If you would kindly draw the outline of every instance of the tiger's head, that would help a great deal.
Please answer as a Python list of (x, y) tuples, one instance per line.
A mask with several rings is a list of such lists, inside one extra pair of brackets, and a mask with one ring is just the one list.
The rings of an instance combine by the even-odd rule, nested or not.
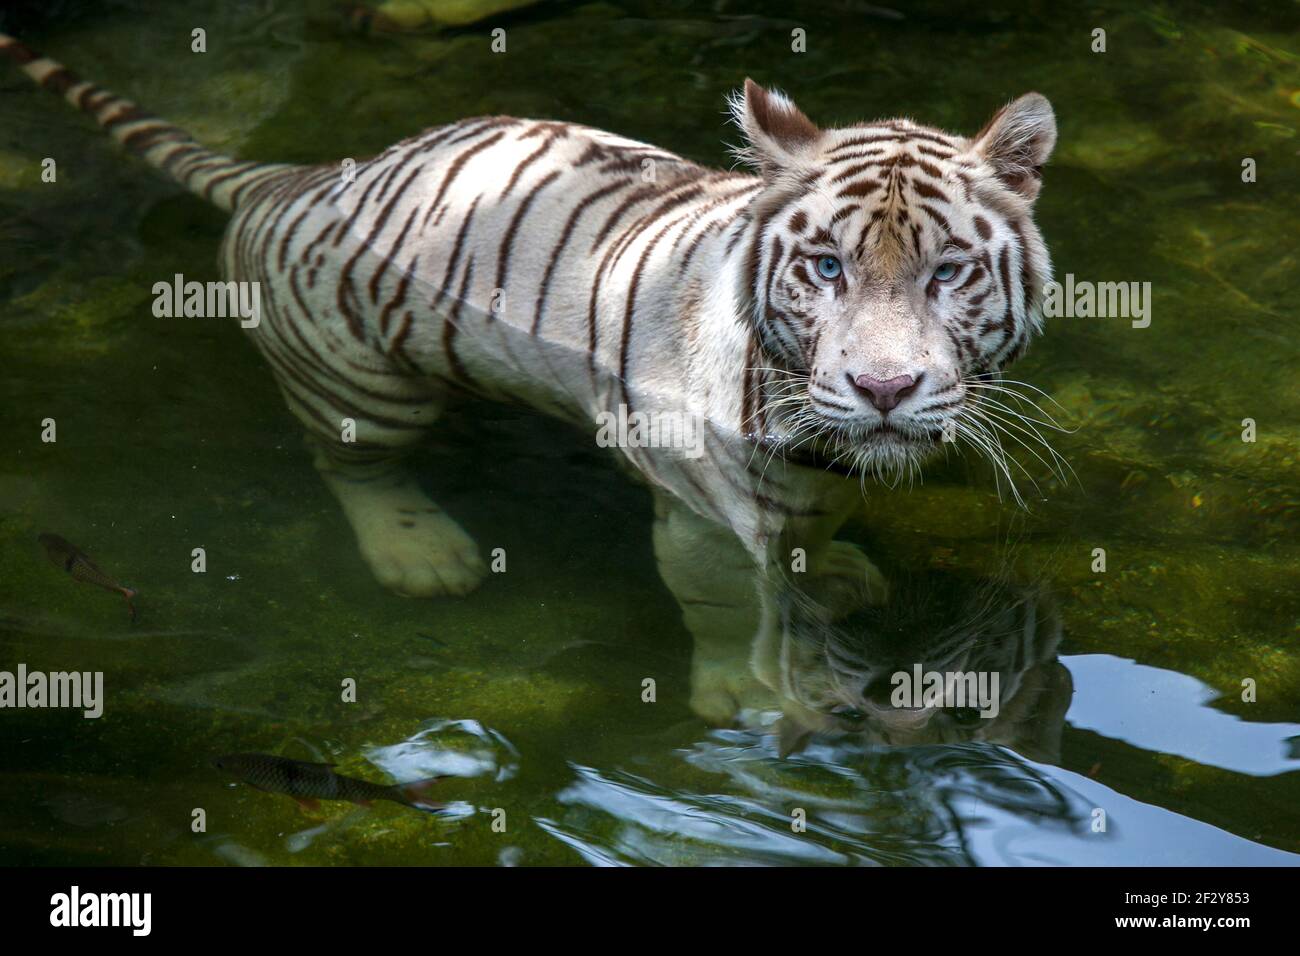
[[(811, 734), (858, 737), (870, 743), (899, 746), (980, 741), (1002, 744), (1036, 761), (1058, 762), (1061, 734), (1072, 693), (1072, 679), (1057, 655), (1062, 636), (1062, 615), (1043, 585), (1013, 583), (1005, 573), (994, 578), (975, 578), (934, 570), (895, 578), (888, 601), (879, 605), (845, 592), (842, 581), (785, 582), (774, 595), (779, 626), (764, 629), (756, 639), (751, 660), (755, 675), (777, 695), (782, 715), (776, 727), (782, 753), (795, 752)], [(997, 694), (996, 703), (986, 714), (969, 701), (901, 704), (896, 697), (903, 677), (919, 673), (984, 675)]]
[(995, 419), (980, 412), (999, 398), (993, 376), (1021, 354), (1041, 325), (1041, 291), (1051, 276), (1048, 252), (1032, 217), (1041, 172), (1057, 138), (1050, 102), (1037, 93), (1028, 93), (998, 111), (983, 129), (968, 139), (901, 119), (821, 130), (787, 98), (748, 81), (731, 106), (747, 141), (739, 155), (759, 169), (765, 186), (750, 207), (739, 294), (759, 334), (769, 378), (758, 430), (789, 447), (804, 446), (857, 472), (901, 475), (945, 441), (964, 441), (987, 454), (997, 444)]

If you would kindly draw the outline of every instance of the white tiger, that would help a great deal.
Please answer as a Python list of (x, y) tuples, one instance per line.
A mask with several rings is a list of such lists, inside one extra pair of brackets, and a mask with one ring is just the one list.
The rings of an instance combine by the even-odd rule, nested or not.
[(981, 410), (998, 369), (1021, 354), (1042, 321), (1039, 303), (1051, 266), (1031, 210), (1057, 132), (1049, 102), (1032, 92), (1003, 108), (973, 138), (960, 137), (900, 119), (821, 130), (786, 97), (747, 81), (732, 104), (755, 175), (706, 169), (658, 148), (579, 125), (498, 117), (468, 119), (406, 139), (343, 176), (337, 165), (305, 167), (232, 160), (205, 149), (183, 132), (0, 34), (0, 50), (41, 84), (93, 116), (115, 139), (232, 216), (220, 253), (224, 279), (260, 283), (262, 316), (251, 336), (273, 370), (289, 406), (313, 439), (317, 467), (347, 515), (366, 561), (382, 585), (407, 596), (464, 594), (479, 584), (486, 570), (475, 541), (423, 492), (401, 463), (457, 391), (516, 401), (591, 427), (597, 413), (617, 408), (688, 415), (705, 424), (705, 454), (697, 460), (624, 449), (634, 468), (658, 489), (655, 542), (658, 561), (698, 640), (695, 704), (707, 716), (723, 720), (745, 690), (711, 673), (711, 644), (752, 637), (733, 609), (754, 607), (754, 577), (802, 547), (810, 573), (873, 579), (867, 559), (832, 536), (860, 499), (856, 478), (909, 471), (950, 437), (992, 454), (998, 441)]

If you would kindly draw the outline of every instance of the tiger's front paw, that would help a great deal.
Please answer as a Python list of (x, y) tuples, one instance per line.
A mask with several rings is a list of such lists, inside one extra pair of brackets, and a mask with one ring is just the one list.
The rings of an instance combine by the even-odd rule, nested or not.
[(451, 519), (440, 513), (408, 515), (398, 513), (356, 528), (362, 555), (380, 584), (399, 595), (418, 598), (468, 594), (482, 582), (488, 570), (473, 539)]
[(716, 727), (735, 727), (745, 712), (755, 713), (775, 708), (777, 702), (775, 696), (753, 675), (746, 658), (700, 659), (696, 657), (692, 668), (690, 705), (692, 710), (709, 724)]

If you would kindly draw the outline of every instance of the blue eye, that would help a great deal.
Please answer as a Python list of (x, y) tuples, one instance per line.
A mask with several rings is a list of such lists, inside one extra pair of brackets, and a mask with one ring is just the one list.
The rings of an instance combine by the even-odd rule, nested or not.
[(848, 706), (839, 706), (832, 709), (830, 713), (836, 717), (853, 723), (857, 723), (866, 719), (867, 715), (864, 713)]
[(951, 263), (943, 263), (933, 272), (933, 280), (940, 282), (947, 282), (955, 278), (959, 271), (958, 265)]
[(817, 270), (819, 275), (823, 278), (829, 280), (834, 280), (840, 277), (842, 273), (842, 266), (839, 260), (833, 256), (820, 256), (817, 261)]

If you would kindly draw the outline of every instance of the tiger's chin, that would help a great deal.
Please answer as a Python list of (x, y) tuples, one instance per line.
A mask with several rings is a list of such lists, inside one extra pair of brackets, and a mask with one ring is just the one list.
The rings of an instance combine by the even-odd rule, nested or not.
[(872, 423), (850, 424), (834, 423), (822, 432), (818, 445), (817, 457), (825, 460), (831, 469), (852, 477), (869, 477), (890, 486), (917, 475), (921, 467), (939, 451), (944, 433), (942, 427), (929, 427), (910, 422), (893, 422), (886, 420)]

